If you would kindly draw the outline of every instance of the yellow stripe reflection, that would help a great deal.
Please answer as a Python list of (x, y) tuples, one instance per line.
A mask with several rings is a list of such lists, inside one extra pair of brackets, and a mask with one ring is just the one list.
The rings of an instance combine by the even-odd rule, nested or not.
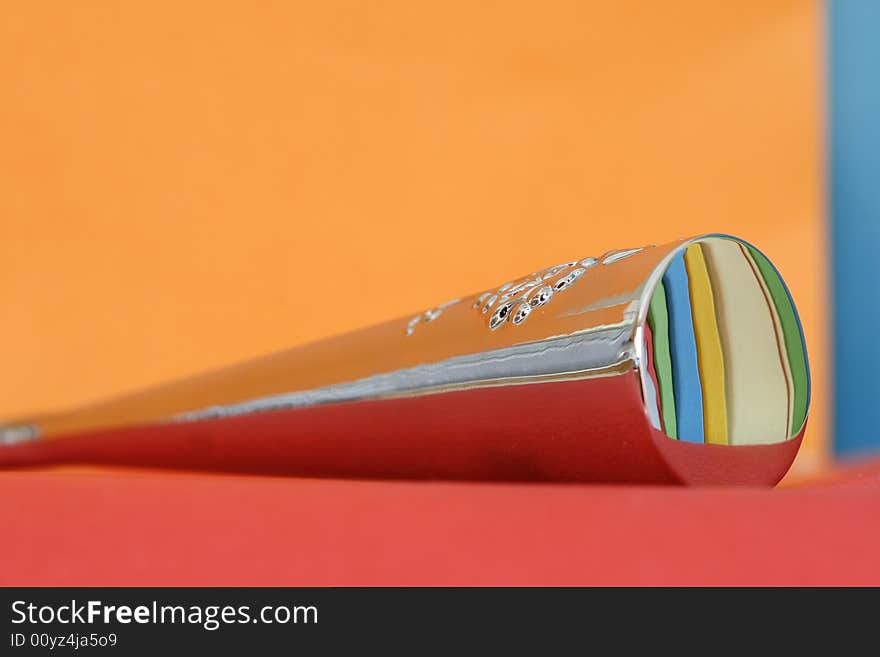
[(684, 258), (689, 280), (690, 293), (702, 391), (703, 415), (705, 442), (717, 444), (728, 444), (727, 409), (723, 352), (716, 318), (714, 297), (704, 256), (700, 244), (694, 244), (687, 248)]

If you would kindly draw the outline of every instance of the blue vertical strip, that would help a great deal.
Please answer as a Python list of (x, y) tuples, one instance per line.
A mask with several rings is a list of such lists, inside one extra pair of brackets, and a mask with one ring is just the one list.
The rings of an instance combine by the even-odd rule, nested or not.
[(663, 283), (667, 299), (669, 323), (669, 338), (672, 363), (673, 387), (675, 391), (676, 407), (676, 420), (679, 440), (704, 443), (702, 392), (692, 315), (688, 277), (682, 252), (678, 252), (664, 274)]
[(853, 456), (880, 450), (880, 334), (880, 168), (880, 3), (876, 0), (832, 0), (828, 5), (830, 60), (829, 68), (830, 200), (834, 318), (833, 323), (834, 359), (834, 450), (841, 456)]

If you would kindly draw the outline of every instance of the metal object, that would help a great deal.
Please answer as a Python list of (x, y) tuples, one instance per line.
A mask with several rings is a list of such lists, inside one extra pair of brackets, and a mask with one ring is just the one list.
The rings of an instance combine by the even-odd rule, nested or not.
[(0, 465), (69, 462), (115, 463), (309, 475), (710, 483), (775, 483), (790, 466), (804, 428), (800, 427), (792, 439), (769, 445), (695, 445), (672, 440), (663, 433), (656, 410), (657, 394), (647, 374), (644, 329), (651, 295), (674, 254), (707, 236), (663, 245), (620, 250), (563, 263), (400, 319), (98, 405), (0, 427)]

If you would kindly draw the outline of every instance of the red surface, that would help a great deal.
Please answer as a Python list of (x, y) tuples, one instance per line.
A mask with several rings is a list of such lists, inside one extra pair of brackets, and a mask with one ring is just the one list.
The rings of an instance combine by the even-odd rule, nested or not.
[(880, 584), (880, 464), (833, 480), (794, 488), (702, 488), (529, 484), (494, 484), (317, 480), (119, 471), (85, 473), (40, 471), (0, 473), (0, 519), (5, 533), (0, 545), (0, 584), (9, 585), (489, 585), (692, 584)]
[(732, 446), (688, 443), (671, 439), (651, 427), (644, 408), (636, 372), (622, 375), (572, 381), (468, 390), (408, 398), (345, 403), (219, 419), (128, 428), (10, 446), (0, 449), (0, 466), (59, 463), (98, 463), (308, 476), (536, 481), (721, 484), (725, 483), (776, 484), (788, 470), (802, 437), (774, 445)]

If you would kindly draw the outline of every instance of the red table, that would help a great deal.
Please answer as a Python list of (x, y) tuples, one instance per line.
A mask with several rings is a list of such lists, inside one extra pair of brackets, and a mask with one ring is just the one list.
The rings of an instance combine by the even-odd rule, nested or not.
[(0, 585), (282, 585), (305, 586), (354, 585), (418, 585), (797, 584), (880, 584), (880, 464), (872, 464), (809, 483), (778, 489), (454, 483), (296, 479), (122, 470), (41, 470), (0, 472), (0, 522), (4, 529), (0, 547)]

